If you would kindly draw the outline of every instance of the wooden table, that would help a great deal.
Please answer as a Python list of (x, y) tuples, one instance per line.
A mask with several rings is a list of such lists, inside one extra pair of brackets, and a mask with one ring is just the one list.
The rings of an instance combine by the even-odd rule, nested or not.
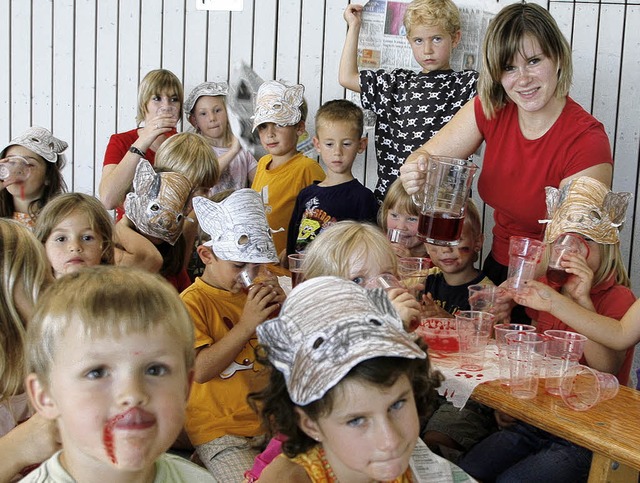
[(528, 400), (518, 399), (510, 395), (507, 388), (502, 387), (498, 381), (491, 381), (478, 385), (472, 394), (472, 399), (493, 408), (504, 412), (520, 420), (593, 451), (593, 456), (588, 483), (613, 482), (637, 483), (640, 466), (640, 391), (621, 386), (619, 392), (615, 398), (605, 401), (586, 411), (575, 411), (566, 406), (560, 397), (552, 396), (544, 392), (544, 380), (541, 380), (537, 398)]

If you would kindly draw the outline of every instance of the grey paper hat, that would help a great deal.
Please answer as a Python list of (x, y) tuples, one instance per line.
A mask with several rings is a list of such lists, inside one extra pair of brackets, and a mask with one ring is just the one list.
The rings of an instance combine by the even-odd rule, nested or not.
[(42, 127), (33, 126), (29, 128), (4, 146), (0, 152), (2, 157), (8, 147), (15, 145), (22, 146), (32, 151), (40, 156), (48, 162), (56, 163), (60, 156), (65, 161), (63, 153), (68, 147), (67, 143), (53, 136), (50, 131)]
[(193, 207), (200, 226), (212, 239), (203, 245), (212, 247), (216, 256), (224, 260), (248, 263), (275, 263), (279, 260), (265, 213), (265, 208), (259, 193), (248, 188), (235, 191), (225, 199), (218, 203), (203, 197), (194, 197), (193, 202)]
[(278, 125), (283, 126), (295, 125), (300, 121), (301, 117), (300, 107), (303, 103), (304, 85), (297, 85), (289, 86), (277, 81), (266, 81), (259, 88), (257, 93), (253, 121), (253, 126), (252, 130), (254, 130), (261, 124), (268, 122), (272, 122)]
[(184, 112), (186, 116), (190, 115), (198, 99), (203, 96), (227, 96), (230, 88), (226, 82), (204, 82), (195, 87), (190, 93), (184, 103)]
[(414, 337), (406, 332), (401, 319), (383, 289), (367, 290), (350, 281), (336, 277), (317, 277), (304, 282), (293, 289), (287, 298), (278, 317), (264, 322), (256, 328), (259, 341), (266, 349), (269, 360), (284, 376), (290, 398), (296, 405), (304, 406), (321, 398), (347, 375), (351, 369), (363, 361), (382, 356), (416, 359), (423, 359), (427, 356), (414, 341)]

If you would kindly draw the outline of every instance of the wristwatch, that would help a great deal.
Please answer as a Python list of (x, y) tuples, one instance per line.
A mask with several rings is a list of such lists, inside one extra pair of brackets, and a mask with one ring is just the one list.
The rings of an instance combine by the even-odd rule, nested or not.
[(128, 151), (135, 154), (141, 156), (139, 157), (145, 158), (146, 155), (147, 154), (136, 147), (132, 145), (129, 149)]

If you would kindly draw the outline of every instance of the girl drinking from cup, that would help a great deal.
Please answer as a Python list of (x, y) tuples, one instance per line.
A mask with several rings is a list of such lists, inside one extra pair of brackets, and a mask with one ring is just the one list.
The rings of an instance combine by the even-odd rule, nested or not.
[(122, 204), (133, 180), (137, 164), (143, 157), (153, 165), (155, 160), (155, 154), (162, 143), (170, 136), (176, 133), (176, 125), (179, 120), (184, 96), (182, 83), (173, 73), (165, 69), (159, 69), (148, 72), (141, 82), (138, 91), (138, 100), (136, 120), (137, 127), (129, 131), (112, 135), (106, 149), (99, 189), (100, 198), (107, 209), (116, 209), (118, 221), (123, 214)]
[(424, 243), (417, 237), (419, 212), (418, 207), (404, 189), (399, 178), (390, 187), (378, 214), (378, 223), (390, 240), (394, 251), (398, 257), (428, 257)]
[(3, 164), (21, 167), (19, 175), (10, 176), (0, 181), (0, 217), (12, 218), (29, 228), (33, 230), (38, 214), (50, 199), (67, 190), (62, 173), (66, 160), (63, 153), (68, 147), (67, 143), (54, 137), (47, 129), (40, 127), (31, 127), (8, 143), (0, 153), (0, 168)]
[(228, 86), (226, 82), (204, 82), (194, 88), (185, 101), (184, 110), (185, 114), (197, 133), (205, 137), (217, 156), (221, 174), (218, 182), (210, 191), (210, 195), (228, 189), (239, 189), (251, 187), (257, 166), (257, 161), (250, 152), (242, 148), (237, 138), (233, 135), (227, 114), (226, 97), (228, 93)]
[[(545, 241), (552, 245), (562, 234), (571, 233), (582, 237), (589, 247), (588, 255), (569, 253), (563, 256), (561, 265), (569, 275), (560, 289), (560, 296), (571, 300), (589, 311), (619, 320), (634, 302), (635, 297), (629, 287), (629, 279), (620, 254), (618, 228), (624, 219), (630, 195), (626, 193), (613, 193), (600, 181), (587, 177), (581, 177), (572, 180), (560, 189), (548, 187), (546, 191), (548, 212)], [(591, 457), (590, 451), (519, 421), (507, 421), (500, 415), (498, 423), (504, 429), (491, 435), (473, 447), (459, 462), (460, 466), (476, 478), (483, 481), (533, 481), (558, 482), (587, 480)], [(602, 372), (614, 373), (621, 384), (627, 384), (633, 357), (633, 346), (627, 350), (613, 350), (592, 340), (586, 340), (584, 355), (580, 362)], [(534, 305), (542, 310), (526, 309), (539, 334), (549, 330), (571, 330), (566, 320), (558, 318), (552, 313), (542, 311), (548, 307)], [(527, 296), (527, 289), (516, 295), (516, 301), (525, 305), (536, 300)], [(541, 283), (549, 284), (544, 276)]]
[(382, 290), (367, 290), (337, 277), (317, 277), (296, 287), (285, 302), (280, 316), (258, 326), (259, 357), (270, 370), (270, 383), (262, 392), (251, 395), (250, 399), (260, 411), (266, 426), (284, 435), (283, 452), (263, 470), (258, 482), (295, 481), (321, 482), (378, 481), (408, 482), (420, 477), (418, 466), (431, 464), (430, 469), (450, 475), (456, 472), (460, 482), (467, 479), (453, 465), (430, 453), (419, 439), (420, 422), (429, 409), (441, 376), (432, 370), (425, 352), (402, 327), (402, 322)]
[(114, 264), (113, 222), (107, 211), (96, 197), (80, 193), (67, 193), (54, 198), (42, 211), (36, 223), (34, 234), (42, 242), (56, 278), (68, 273), (72, 273), (84, 267), (105, 264)]

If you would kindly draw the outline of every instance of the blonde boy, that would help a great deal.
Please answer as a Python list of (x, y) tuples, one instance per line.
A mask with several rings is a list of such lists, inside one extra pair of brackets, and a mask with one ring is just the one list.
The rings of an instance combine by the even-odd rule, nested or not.
[(269, 225), (275, 229), (273, 237), (277, 253), (281, 253), (286, 249), (287, 239), (287, 231), (294, 207), (296, 198), (301, 189), (316, 181), (325, 180), (325, 173), (317, 162), (305, 156), (297, 151), (298, 138), (305, 130), (305, 123), (307, 108), (303, 98), (304, 89), (302, 85), (287, 86), (277, 81), (266, 81), (260, 87), (257, 94), (253, 128), (258, 130), (261, 142), (268, 153), (259, 160), (251, 188), (261, 193), (266, 208)]
[(99, 265), (59, 278), (42, 298), (28, 329), (26, 353), (29, 375), (25, 382), (32, 402), (40, 415), (57, 422), (62, 449), (21, 481), (99, 483), (107, 481), (164, 482), (213, 481), (206, 472), (182, 458), (165, 454), (182, 429), (189, 390), (193, 375), (193, 330), (188, 314), (173, 288), (157, 276), (138, 270)]
[[(284, 294), (276, 281), (251, 287), (245, 295), (238, 281), (239, 273), (254, 265), (278, 261), (260, 195), (251, 189), (240, 189), (218, 203), (198, 196), (193, 201), (195, 213), (203, 230), (210, 236), (210, 240), (197, 247), (197, 252), (205, 266), (203, 274), (181, 295), (195, 325), (195, 379), (188, 405), (185, 429), (201, 460), (219, 482), (242, 481), (243, 473), (251, 467), (258, 450), (253, 447), (261, 441), (263, 433), (259, 418), (246, 402), (247, 395), (260, 387), (262, 382), (258, 368), (255, 363), (256, 327), (273, 314), (284, 300)], [(218, 193), (216, 199), (222, 198), (225, 193)]]
[(372, 192), (361, 184), (352, 174), (352, 167), (357, 154), (362, 153), (366, 147), (367, 139), (363, 136), (363, 111), (349, 100), (332, 100), (323, 104), (316, 114), (316, 135), (313, 139), (313, 144), (323, 160), (326, 171), (326, 178), (320, 182), (315, 182), (302, 190), (298, 195), (289, 226), (287, 245), (287, 253), (302, 252), (313, 239), (325, 228), (338, 221), (347, 219), (375, 223), (379, 207)]
[(414, 57), (422, 70), (418, 72), (402, 69), (396, 69), (390, 72), (382, 70), (358, 70), (357, 61), (358, 39), (361, 27), (363, 5), (349, 4), (344, 13), (348, 28), (339, 68), (339, 82), (344, 87), (361, 94), (362, 107), (373, 111), (377, 116), (375, 138), (378, 167), (378, 182), (375, 192), (379, 202), (383, 201), (386, 191), (399, 174), (399, 169), (406, 157), (427, 141), (446, 124), (461, 107), (476, 95), (477, 71), (456, 72), (450, 69), (450, 55), (461, 39), (460, 11), (451, 0), (415, 0), (407, 6), (404, 17), (404, 25)]

